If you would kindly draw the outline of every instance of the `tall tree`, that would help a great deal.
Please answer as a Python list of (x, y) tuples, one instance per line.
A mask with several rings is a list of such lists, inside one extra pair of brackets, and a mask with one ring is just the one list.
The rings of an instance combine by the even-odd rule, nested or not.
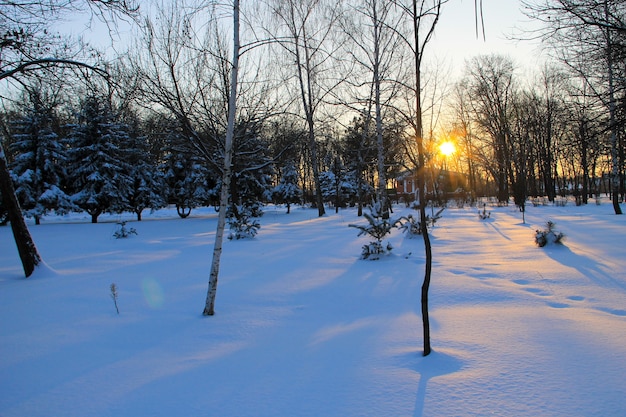
[(336, 85), (335, 76), (322, 76), (330, 67), (336, 47), (332, 45), (334, 30), (340, 15), (339, 3), (332, 3), (321, 0), (274, 0), (271, 9), (277, 23), (277, 29), (271, 31), (273, 36), (295, 66), (295, 77), (302, 109), (308, 131), (308, 140), (314, 184), (316, 191), (316, 203), (319, 216), (323, 216), (325, 212), (320, 185), (319, 170), (318, 147), (316, 136), (316, 127), (318, 114), (326, 96), (332, 92)]
[[(362, 0), (353, 6), (355, 13), (349, 13), (346, 18), (345, 31), (350, 40), (348, 51), (357, 67), (353, 72), (357, 78), (353, 84), (363, 87), (356, 89), (359, 94), (356, 102), (364, 107), (360, 112), (366, 121), (365, 127), (369, 128), (369, 120), (373, 118), (376, 139), (377, 161), (377, 197), (384, 209), (383, 216), (387, 218), (389, 214), (388, 205), (384, 130), (385, 109), (389, 108), (399, 89), (397, 83), (390, 82), (394, 78), (398, 79), (397, 72), (401, 67), (403, 49), (401, 43), (401, 38), (398, 34), (398, 27), (402, 21), (402, 15), (392, 2), (377, 0)], [(367, 133), (365, 129), (363, 139), (367, 138)], [(373, 106), (374, 115), (370, 114)]]
[(65, 178), (66, 149), (55, 130), (58, 130), (58, 119), (55, 114), (56, 98), (48, 98), (40, 88), (36, 87), (28, 90), (27, 97), (28, 106), (23, 109), (25, 113), (23, 117), (11, 123), (13, 140), (10, 147), (15, 156), (12, 166), (12, 170), (16, 183), (16, 193), (22, 209), (27, 217), (35, 218), (35, 223), (39, 224), (42, 216), (51, 211), (61, 214), (65, 214), (73, 208), (69, 198), (62, 189)]
[(511, 59), (502, 55), (484, 55), (473, 58), (469, 63), (467, 69), (468, 84), (470, 91), (472, 107), (474, 118), (489, 139), (489, 151), (493, 153), (487, 156), (486, 160), (492, 160), (489, 168), (498, 188), (497, 194), (499, 202), (507, 204), (509, 196), (509, 184), (512, 183), (513, 175), (511, 168), (511, 138), (510, 115), (514, 92), (514, 66)]

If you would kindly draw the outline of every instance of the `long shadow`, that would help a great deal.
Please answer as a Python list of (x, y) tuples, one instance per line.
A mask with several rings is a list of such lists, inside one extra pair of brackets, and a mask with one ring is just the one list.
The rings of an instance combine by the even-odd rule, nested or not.
[(428, 384), (431, 379), (446, 375), (453, 374), (460, 371), (463, 367), (464, 363), (463, 361), (449, 354), (437, 351), (433, 351), (426, 357), (421, 357), (419, 361), (416, 365), (415, 371), (420, 374), (420, 378), (417, 391), (413, 417), (422, 417), (427, 393)]
[[(606, 272), (612, 269), (609, 265), (605, 265), (590, 257), (573, 252), (566, 244), (562, 245), (554, 245), (545, 249), (548, 256), (561, 264), (577, 270), (584, 276), (594, 281), (601, 286), (611, 288), (616, 288), (626, 293), (626, 280), (620, 280)], [(620, 274), (616, 270), (614, 274)]]

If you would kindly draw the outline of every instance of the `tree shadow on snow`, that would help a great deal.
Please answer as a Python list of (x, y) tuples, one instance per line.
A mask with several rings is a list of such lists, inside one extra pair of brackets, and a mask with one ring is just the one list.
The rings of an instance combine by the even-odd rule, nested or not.
[[(430, 355), (424, 357), (422, 356), (417, 359), (417, 362), (412, 364), (412, 369), (420, 375), (416, 396), (414, 411), (414, 417), (422, 417), (423, 415), (425, 402), (427, 394), (428, 385), (431, 379), (454, 374), (462, 370), (464, 366), (464, 361), (453, 355), (448, 353), (433, 350)], [(415, 351), (411, 355), (414, 361), (415, 355)]]
[(610, 265), (604, 264), (591, 257), (580, 254), (573, 251), (564, 244), (553, 244), (543, 249), (549, 257), (563, 265), (577, 270), (580, 274), (596, 283), (600, 286), (610, 289), (617, 289), (626, 292), (626, 282), (618, 279), (609, 272), (610, 270), (614, 274), (620, 274)]

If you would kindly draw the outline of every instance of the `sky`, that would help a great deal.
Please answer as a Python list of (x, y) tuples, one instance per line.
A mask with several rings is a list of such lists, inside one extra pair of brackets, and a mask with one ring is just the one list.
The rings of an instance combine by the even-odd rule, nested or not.
[[(512, 34), (519, 33), (519, 28), (527, 27), (531, 24), (521, 11), (521, 5), (519, 0), (482, 0), (485, 35), (484, 40), (481, 33), (476, 37), (474, 0), (451, 0), (443, 6), (441, 17), (436, 29), (434, 40), (428, 45), (427, 55), (450, 63), (456, 72), (462, 68), (465, 60), (479, 54), (502, 53), (510, 55), (522, 68), (536, 63), (538, 50), (537, 45), (526, 41), (521, 42), (510, 39)], [(105, 48), (110, 48), (112, 44), (107, 28), (97, 22), (93, 22), (93, 28), (85, 29), (84, 24), (78, 23), (85, 18), (83, 16), (63, 29), (70, 27), (74, 34), (82, 34), (87, 40)], [(113, 45), (119, 50), (123, 50), (123, 46), (130, 32), (127, 24), (122, 23), (119, 28), (121, 33), (113, 38)]]
[(500, 53), (510, 55), (522, 69), (533, 65), (537, 62), (539, 49), (536, 43), (512, 40), (512, 35), (520, 33), (519, 29), (528, 27), (533, 23), (521, 12), (521, 5), (519, 0), (482, 0), (485, 35), (485, 40), (479, 30), (479, 37), (476, 36), (474, 0), (451, 0), (444, 7), (431, 45), (432, 51), (426, 53), (449, 62), (453, 68), (453, 72), (461, 71), (465, 60), (477, 55), (483, 54)]

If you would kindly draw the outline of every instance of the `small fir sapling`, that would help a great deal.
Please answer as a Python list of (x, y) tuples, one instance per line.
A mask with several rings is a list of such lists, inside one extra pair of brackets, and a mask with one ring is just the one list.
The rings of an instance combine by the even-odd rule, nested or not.
[(126, 238), (133, 234), (137, 235), (138, 234), (136, 230), (137, 229), (131, 228), (133, 227), (127, 229), (126, 226), (127, 221), (122, 221), (117, 223), (120, 227), (120, 229), (115, 232), (114, 232), (113, 236), (117, 239), (124, 238)]
[(547, 245), (552, 243), (557, 244), (561, 244), (565, 236), (562, 232), (557, 231), (555, 228), (555, 223), (551, 221), (547, 221), (545, 229), (542, 230), (538, 229), (535, 232), (535, 242), (539, 247), (543, 247)]
[(117, 302), (118, 296), (117, 287), (115, 283), (112, 283), (110, 286), (111, 298), (113, 299), (117, 314), (119, 315), (119, 310)]
[[(422, 232), (420, 219), (411, 215), (407, 215), (409, 216), (399, 218), (397, 221), (400, 225), (399, 228), (410, 238), (420, 235)], [(443, 207), (431, 216), (432, 215), (426, 215), (426, 226), (430, 227), (434, 226), (437, 221), (442, 217), (442, 213), (446, 207)]]
[(255, 210), (244, 206), (234, 206), (232, 211), (229, 215), (229, 219), (228, 220), (231, 233), (229, 234), (228, 239), (232, 240), (246, 239), (254, 238), (261, 226), (258, 220), (254, 219)]
[(388, 242), (386, 246), (383, 246), (382, 241), (386, 235), (391, 233), (391, 230), (397, 226), (400, 220), (393, 221), (383, 217), (383, 211), (380, 202), (374, 202), (370, 208), (371, 213), (364, 213), (362, 217), (365, 217), (369, 224), (364, 226), (362, 225), (349, 224), (349, 227), (353, 227), (360, 230), (358, 236), (369, 235), (376, 240), (362, 247), (362, 253), (361, 258), (366, 259), (375, 260), (379, 259), (381, 254), (389, 253), (393, 248)]

